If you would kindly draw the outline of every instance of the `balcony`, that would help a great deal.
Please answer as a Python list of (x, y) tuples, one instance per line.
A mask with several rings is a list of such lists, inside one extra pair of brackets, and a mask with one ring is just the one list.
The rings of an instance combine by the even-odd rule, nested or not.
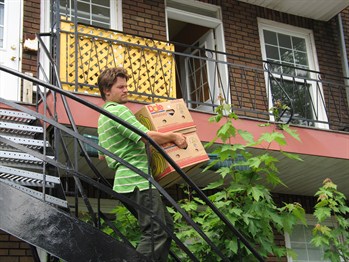
[[(242, 118), (267, 121), (274, 121), (290, 123), (294, 125), (341, 131), (349, 131), (349, 111), (345, 83), (346, 79), (325, 75), (319, 72), (298, 68), (287, 67), (266, 61), (243, 61), (238, 64), (231, 62), (237, 59), (233, 55), (171, 43), (163, 42), (80, 24), (75, 32), (74, 22), (62, 21), (60, 39), (60, 76), (63, 88), (70, 91), (93, 96), (100, 96), (96, 83), (99, 72), (105, 67), (118, 66), (125, 66), (131, 76), (129, 82), (130, 100), (139, 103), (154, 103), (170, 99), (183, 98), (192, 111), (212, 113), (222, 100), (232, 105), (232, 109)], [(275, 116), (271, 110), (276, 105), (282, 105), (283, 109)]]

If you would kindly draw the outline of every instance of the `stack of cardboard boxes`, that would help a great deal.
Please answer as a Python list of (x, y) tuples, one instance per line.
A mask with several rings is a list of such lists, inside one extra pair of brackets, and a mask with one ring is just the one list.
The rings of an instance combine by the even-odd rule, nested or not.
[[(186, 149), (180, 149), (174, 144), (170, 144), (162, 145), (164, 150), (176, 163), (185, 173), (191, 173), (198, 167), (210, 159), (209, 158), (196, 132), (196, 126), (194, 123), (189, 111), (184, 103), (183, 98), (155, 104), (146, 105), (137, 112), (135, 114), (138, 120), (150, 130), (161, 132), (180, 132), (186, 135), (188, 146)], [(181, 177), (169, 163), (154, 149), (152, 151), (152, 159), (151, 163), (153, 175), (162, 187), (167, 187), (181, 180)]]

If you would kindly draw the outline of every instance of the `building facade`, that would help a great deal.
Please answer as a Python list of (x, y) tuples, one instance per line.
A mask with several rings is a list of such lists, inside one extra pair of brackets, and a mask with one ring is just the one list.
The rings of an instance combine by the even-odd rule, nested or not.
[[(302, 142), (289, 140), (283, 151), (300, 154), (304, 161), (296, 165), (278, 155), (278, 147), (272, 144), (270, 148), (281, 161), (279, 167), (281, 180), (289, 187), (277, 187), (272, 191), (277, 202), (299, 202), (311, 214), (316, 201), (314, 194), (325, 178), (330, 177), (345, 195), (349, 197), (349, 102), (349, 66), (347, 56), (349, 49), (349, 1), (336, 2), (315, 0), (304, 3), (283, 3), (279, 1), (221, 0), (184, 1), (180, 0), (114, 0), (92, 1), (0, 0), (0, 65), (31, 75), (41, 80), (56, 84), (59, 75), (62, 88), (97, 106), (104, 104), (95, 85), (99, 71), (106, 66), (124, 65), (132, 75), (130, 108), (135, 112), (145, 103), (159, 102), (168, 99), (183, 98), (191, 112), (197, 127), (197, 131), (202, 142), (208, 142), (213, 139), (219, 126), (214, 124), (208, 125), (208, 119), (222, 98), (231, 105), (239, 117), (238, 128), (246, 130), (257, 136), (266, 131), (255, 128), (258, 124), (270, 121), (290, 123), (300, 135)], [(28, 83), (0, 70), (0, 97), (30, 107), (38, 101), (38, 84)], [(81, 134), (96, 135), (97, 120), (99, 113), (68, 101), (75, 122)], [(306, 261), (315, 261), (321, 250), (312, 250), (305, 237), (307, 229), (300, 226), (294, 236), (278, 236), (280, 244), (295, 248)], [(0, 242), (0, 261), (31, 261), (21, 247), (9, 245), (11, 236), (2, 232)], [(61, 125), (71, 126), (69, 115), (63, 112), (64, 100), (56, 100), (48, 94), (46, 104), (51, 113), (56, 103), (57, 120)], [(278, 117), (270, 113), (270, 109), (279, 103), (288, 106)], [(192, 177), (200, 188), (215, 179), (212, 173), (210, 178)], [(113, 177), (111, 172), (104, 166), (98, 166), (109, 180)], [(167, 189), (176, 196), (177, 186)], [(78, 170), (89, 173), (88, 169), (80, 165)], [(50, 62), (50, 56), (57, 64), (55, 69)], [(290, 257), (283, 261), (293, 261)]]

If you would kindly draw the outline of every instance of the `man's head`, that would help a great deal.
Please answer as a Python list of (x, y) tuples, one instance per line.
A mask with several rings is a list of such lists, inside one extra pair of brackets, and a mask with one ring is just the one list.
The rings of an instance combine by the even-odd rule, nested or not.
[(128, 94), (127, 85), (127, 81), (129, 77), (125, 69), (121, 67), (115, 68), (108, 68), (103, 71), (99, 76), (97, 82), (102, 99), (106, 101), (111, 101), (119, 103), (125, 103), (129, 100), (127, 98)]

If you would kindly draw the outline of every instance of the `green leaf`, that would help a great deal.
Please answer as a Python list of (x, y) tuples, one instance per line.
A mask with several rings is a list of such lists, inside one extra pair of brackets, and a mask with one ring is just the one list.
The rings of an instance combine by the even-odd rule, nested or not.
[(260, 165), (262, 161), (258, 158), (260, 157), (253, 157), (247, 160), (248, 164), (251, 168), (255, 168), (257, 169)]
[(315, 217), (321, 222), (322, 222), (326, 219), (330, 217), (331, 217), (331, 209), (326, 207), (321, 207), (323, 208), (317, 208), (314, 213)]
[(232, 170), (230, 168), (226, 167), (222, 167), (216, 172), (220, 174), (223, 179), (228, 175), (232, 174)]
[(281, 150), (280, 152), (284, 155), (290, 159), (301, 161), (303, 161), (303, 160), (302, 157), (301, 159), (299, 155), (291, 153), (288, 153)]
[(327, 245), (328, 243), (329, 242), (325, 240), (322, 236), (319, 235), (314, 237), (311, 240), (311, 244), (312, 244), (316, 247), (320, 247), (324, 245)]
[(217, 123), (221, 120), (222, 116), (223, 115), (218, 114), (217, 115), (210, 117), (209, 120), (210, 123), (217, 122)]
[(297, 218), (305, 225), (307, 224), (307, 222), (305, 216), (305, 211), (304, 209), (300, 207), (296, 207), (293, 211), (292, 214)]
[(274, 141), (281, 145), (286, 145), (286, 143), (285, 138), (283, 134), (279, 132), (273, 132), (271, 133), (263, 133), (258, 140), (259, 142), (264, 141), (270, 143)]
[(234, 254), (236, 254), (238, 251), (238, 244), (236, 240), (235, 241), (233, 240), (231, 241), (227, 241), (226, 245), (228, 249), (229, 250)]
[(236, 133), (236, 130), (234, 126), (232, 126), (231, 122), (228, 122), (221, 126), (217, 132), (217, 136), (223, 140), (224, 141), (231, 137), (235, 137)]
[(282, 129), (285, 131), (294, 138), (299, 141), (301, 141), (298, 132), (297, 134), (297, 130), (293, 129), (290, 128), (289, 125), (282, 125)]
[(242, 130), (238, 130), (238, 132), (242, 138), (246, 141), (251, 143), (254, 142), (254, 138), (252, 134), (250, 132)]
[(211, 183), (202, 190), (204, 190), (215, 189), (221, 187), (224, 183), (224, 179), (219, 179), (216, 181)]
[(262, 190), (260, 190), (257, 186), (253, 186), (255, 187), (251, 187), (248, 191), (248, 194), (251, 194), (253, 198), (256, 201), (260, 201), (258, 200), (263, 199), (264, 193)]

